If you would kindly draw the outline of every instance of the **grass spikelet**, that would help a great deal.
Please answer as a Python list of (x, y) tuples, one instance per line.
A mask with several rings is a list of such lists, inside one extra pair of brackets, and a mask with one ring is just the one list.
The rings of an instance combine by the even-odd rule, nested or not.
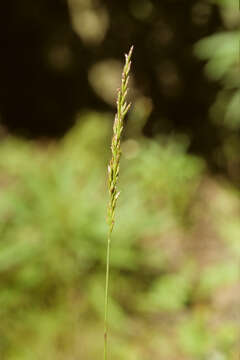
[(105, 301), (104, 330), (104, 360), (107, 360), (108, 356), (107, 346), (108, 344), (108, 301), (109, 279), (110, 261), (110, 257), (111, 237), (114, 225), (115, 219), (115, 210), (118, 197), (120, 193), (117, 189), (117, 185), (119, 174), (120, 167), (121, 147), (121, 136), (123, 128), (124, 123), (124, 119), (131, 105), (126, 99), (127, 98), (129, 78), (129, 74), (131, 66), (131, 58), (133, 50), (133, 45), (130, 49), (129, 53), (125, 55), (125, 63), (122, 74), (121, 86), (118, 91), (116, 104), (117, 106), (117, 113), (116, 111), (113, 127), (113, 133), (111, 147), (112, 156), (110, 162), (108, 166), (108, 185), (109, 193), (108, 216), (108, 220), (109, 228), (107, 244), (106, 269)]

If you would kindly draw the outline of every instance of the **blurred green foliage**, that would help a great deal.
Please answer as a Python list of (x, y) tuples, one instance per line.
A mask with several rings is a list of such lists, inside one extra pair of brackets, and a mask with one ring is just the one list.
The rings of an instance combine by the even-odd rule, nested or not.
[[(224, 186), (216, 187), (206, 179), (206, 171), (202, 160), (187, 153), (188, 140), (184, 137), (160, 138), (151, 141), (140, 135), (123, 141), (123, 153), (120, 184), (121, 192), (113, 243), (111, 264), (112, 272), (110, 309), (111, 341), (112, 356), (115, 360), (176, 359), (215, 359), (218, 355), (223, 359), (234, 359), (231, 354), (236, 344), (237, 326), (233, 312), (236, 307), (235, 288), (237, 284), (237, 268), (232, 260), (238, 259), (240, 246), (238, 240), (230, 242), (233, 232), (238, 234), (240, 228), (237, 214), (240, 206), (233, 189)], [(109, 116), (95, 113), (88, 113), (80, 117), (78, 125), (59, 142), (32, 142), (8, 136), (0, 143), (0, 230), (1, 234), (0, 251), (0, 352), (2, 360), (59, 359), (91, 359), (101, 357), (102, 349), (105, 254), (107, 229), (106, 220), (107, 191), (106, 186), (106, 167), (110, 153), (109, 149), (111, 130)], [(236, 217), (235, 223), (231, 225), (232, 211)], [(215, 222), (219, 217), (223, 219), (220, 224)], [(206, 257), (210, 253), (214, 254), (213, 259)]]
[(239, 45), (240, 33), (239, 24), (240, 18), (239, 9), (239, 5), (236, 0), (218, 0), (215, 2), (219, 5), (224, 24), (224, 31), (216, 33), (199, 41), (196, 47), (196, 54), (201, 58), (207, 60), (206, 71), (210, 78), (221, 81), (222, 89), (219, 94), (214, 107), (213, 106), (212, 114), (215, 118), (215, 120), (221, 118), (221, 112), (225, 112), (225, 125), (234, 129), (238, 129), (240, 125), (240, 109), (239, 105), (240, 101), (240, 82), (239, 59)]
[(209, 36), (200, 40), (195, 47), (195, 52), (198, 57), (206, 61), (205, 71), (208, 77), (220, 84), (220, 89), (217, 94), (215, 101), (210, 109), (210, 115), (213, 122), (221, 129), (219, 134), (222, 142), (221, 148), (216, 149), (215, 159), (217, 164), (223, 167), (227, 167), (227, 171), (231, 178), (239, 183), (239, 171), (237, 170), (239, 166), (239, 144), (240, 112), (240, 60), (239, 56), (240, 38), (240, 19), (239, 4), (237, 0), (215, 0), (214, 2), (218, 4), (223, 21), (224, 28), (219, 32), (216, 32)]
[(214, 80), (221, 80), (223, 89), (219, 95), (216, 103), (212, 111), (213, 114), (218, 120), (219, 116), (219, 112), (225, 110), (225, 125), (235, 129), (239, 128), (240, 124), (240, 110), (239, 106), (240, 102), (240, 82), (239, 59), (239, 47), (240, 31), (226, 31), (226, 32), (214, 34), (210, 37), (201, 40), (196, 47), (196, 52), (199, 57), (208, 60), (206, 67), (207, 74)]

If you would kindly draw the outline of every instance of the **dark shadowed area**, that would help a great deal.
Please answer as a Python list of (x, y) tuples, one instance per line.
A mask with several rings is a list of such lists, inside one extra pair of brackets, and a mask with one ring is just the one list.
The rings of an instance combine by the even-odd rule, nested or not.
[(203, 73), (203, 62), (194, 56), (193, 45), (203, 37), (223, 29), (218, 8), (205, 1), (194, 2), (133, 0), (123, 2), (95, 1), (59, 1), (38, 0), (33, 2), (28, 0), (14, 2), (2, 2), (1, 7), (1, 25), (0, 38), (2, 51), (1, 62), (1, 80), (0, 109), (2, 116), (2, 121), (10, 131), (32, 137), (57, 137), (63, 135), (74, 123), (78, 112), (86, 109), (113, 110), (94, 90), (88, 80), (89, 71), (94, 66), (110, 59), (119, 60), (130, 44), (135, 44), (135, 66), (134, 70), (135, 84), (138, 94), (149, 97), (152, 102), (153, 110), (145, 125), (144, 131), (149, 137), (159, 133), (185, 132), (192, 138), (191, 146), (192, 150), (205, 155), (211, 163), (212, 152), (221, 142), (219, 128), (209, 121), (208, 110), (215, 98), (218, 86), (206, 78)]

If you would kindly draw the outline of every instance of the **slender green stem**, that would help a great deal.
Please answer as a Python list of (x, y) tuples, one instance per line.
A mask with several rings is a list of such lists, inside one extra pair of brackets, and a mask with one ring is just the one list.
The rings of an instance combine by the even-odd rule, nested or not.
[(123, 69), (122, 76), (121, 86), (118, 92), (117, 99), (117, 112), (115, 116), (113, 128), (113, 135), (112, 139), (111, 148), (112, 156), (108, 168), (108, 183), (109, 193), (110, 197), (108, 207), (108, 216), (109, 230), (107, 244), (106, 269), (105, 301), (104, 318), (104, 360), (108, 360), (108, 310), (109, 288), (110, 262), (111, 237), (114, 225), (115, 217), (115, 211), (117, 200), (120, 194), (117, 190), (117, 183), (119, 174), (119, 170), (121, 153), (121, 149), (120, 145), (121, 135), (123, 128), (123, 121), (130, 107), (130, 104), (127, 104), (126, 99), (128, 89), (129, 75), (131, 64), (131, 58), (133, 47), (131, 47), (130, 51), (125, 57), (125, 64)]
[(110, 262), (110, 258), (111, 238), (111, 229), (109, 229), (109, 231), (107, 243), (107, 247), (106, 266), (106, 276), (105, 295), (105, 303), (104, 322), (104, 360), (108, 359), (107, 358), (107, 340), (108, 334), (108, 298), (109, 284)]

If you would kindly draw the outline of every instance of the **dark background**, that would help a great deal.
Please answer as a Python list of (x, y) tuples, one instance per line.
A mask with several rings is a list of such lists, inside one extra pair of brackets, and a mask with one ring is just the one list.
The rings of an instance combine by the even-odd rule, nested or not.
[[(213, 6), (208, 14), (204, 15), (195, 11), (196, 1), (151, 1), (155, 9), (147, 19), (141, 20), (133, 16), (128, 1), (101, 1), (97, 6), (104, 6), (109, 15), (110, 23), (104, 39), (100, 44), (85, 44), (74, 31), (72, 26), (67, 2), (63, 0), (17, 0), (1, 2), (0, 41), (1, 47), (0, 70), (0, 111), (2, 123), (12, 132), (33, 138), (40, 137), (60, 137), (73, 125), (78, 110), (93, 108), (97, 110), (106, 110), (110, 107), (96, 95), (88, 82), (88, 70), (91, 65), (107, 57), (121, 59), (123, 52), (127, 51), (130, 44), (135, 44), (134, 61), (134, 72), (137, 88), (146, 96), (151, 97), (153, 104), (153, 111), (144, 129), (146, 135), (152, 136), (157, 133), (186, 132), (191, 138), (191, 150), (204, 156), (210, 164), (214, 166), (211, 156), (213, 150), (220, 142), (219, 129), (209, 121), (208, 111), (215, 98), (218, 87), (207, 79), (203, 72), (203, 63), (193, 55), (193, 45), (200, 39), (221, 29), (222, 25), (217, 8)], [(70, 60), (65, 64), (58, 66), (51, 66), (47, 60), (47, 54), (51, 47), (66, 47), (70, 55)]]

